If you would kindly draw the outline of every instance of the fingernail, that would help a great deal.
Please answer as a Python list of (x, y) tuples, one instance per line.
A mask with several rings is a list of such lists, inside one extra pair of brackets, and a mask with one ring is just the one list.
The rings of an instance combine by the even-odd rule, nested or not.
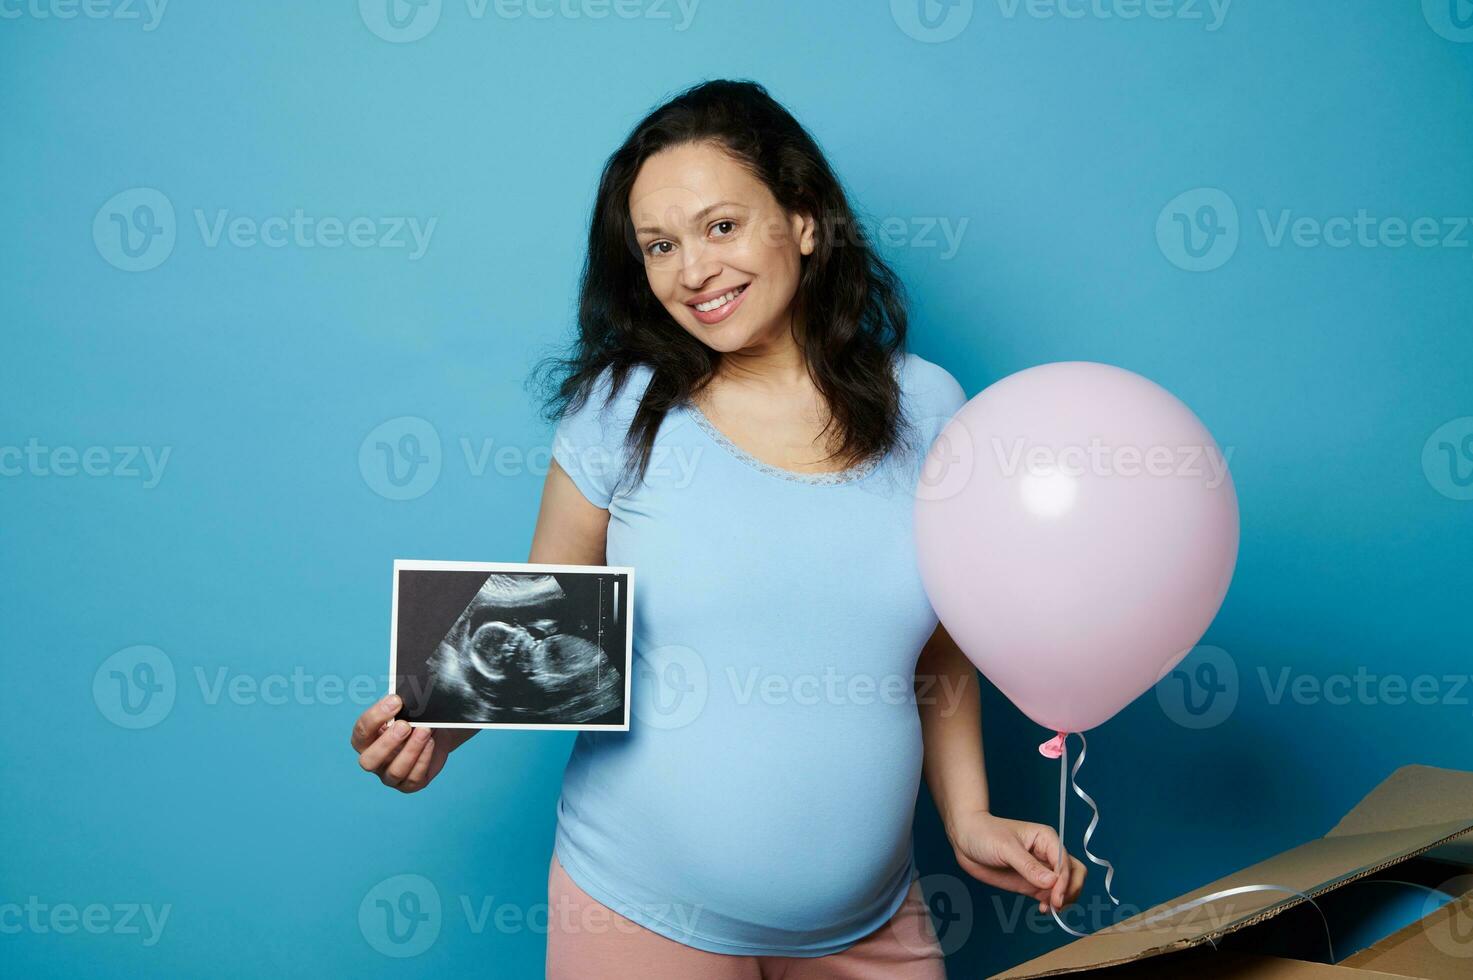
[(402, 699), (396, 694), (390, 694), (385, 698), (384, 703), (386, 707), (396, 710), (402, 706)]
[(402, 736), (408, 734), (411, 727), (407, 721), (400, 719), (395, 722), (395, 734)]
[(427, 740), (430, 732), (429, 728), (417, 728), (414, 733), (414, 737), (415, 741), (421, 743)]

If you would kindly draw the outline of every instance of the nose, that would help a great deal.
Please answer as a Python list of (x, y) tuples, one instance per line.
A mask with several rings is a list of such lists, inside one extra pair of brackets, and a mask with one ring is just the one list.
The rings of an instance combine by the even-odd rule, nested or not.
[(688, 290), (698, 291), (705, 285), (713, 280), (721, 271), (720, 263), (705, 255), (704, 243), (685, 250), (680, 273), (681, 284)]

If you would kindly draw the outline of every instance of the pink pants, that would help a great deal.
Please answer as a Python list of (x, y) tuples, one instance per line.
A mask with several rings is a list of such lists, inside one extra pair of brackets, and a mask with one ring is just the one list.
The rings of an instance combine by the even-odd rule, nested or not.
[(549, 871), (548, 894), (549, 913), (546, 964), (546, 980), (805, 980), (945, 980), (944, 960), (918, 882), (914, 882), (900, 910), (884, 925), (842, 952), (816, 957), (720, 954), (693, 948), (653, 932), (597, 902), (573, 882), (554, 854)]

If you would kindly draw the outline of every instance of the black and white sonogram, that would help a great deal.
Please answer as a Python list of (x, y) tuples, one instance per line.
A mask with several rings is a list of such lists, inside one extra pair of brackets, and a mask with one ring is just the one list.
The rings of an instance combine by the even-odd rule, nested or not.
[(628, 730), (628, 654), (631, 636), (633, 569), (620, 567), (412, 561), (396, 560), (390, 681), (405, 703), (399, 717), (426, 726)]

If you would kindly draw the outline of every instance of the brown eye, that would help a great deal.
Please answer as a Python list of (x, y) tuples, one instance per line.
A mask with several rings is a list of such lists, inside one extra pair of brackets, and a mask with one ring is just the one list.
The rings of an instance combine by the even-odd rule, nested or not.
[(673, 247), (672, 243), (662, 240), (650, 244), (646, 249), (647, 253), (654, 255), (661, 256), (669, 254), (669, 251), (661, 252), (654, 251), (662, 246), (666, 246)]
[(732, 230), (734, 230), (735, 222), (729, 219), (725, 219), (714, 224), (712, 229), (724, 226), (728, 226)]

